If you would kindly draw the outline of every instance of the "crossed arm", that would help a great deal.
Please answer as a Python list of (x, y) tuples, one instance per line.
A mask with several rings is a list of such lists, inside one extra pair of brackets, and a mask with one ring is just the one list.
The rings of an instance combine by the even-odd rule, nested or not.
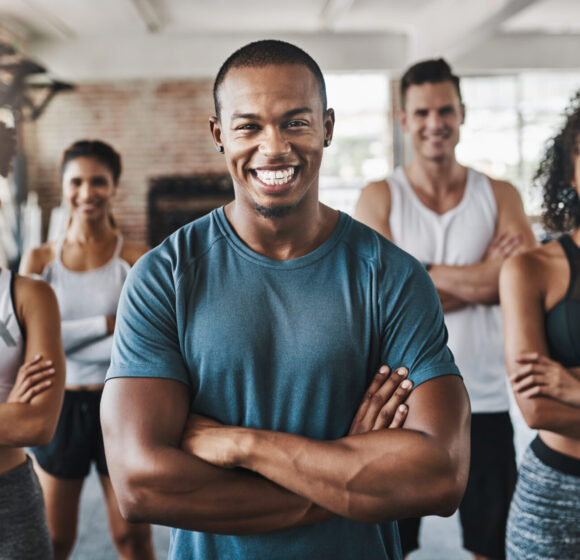
[(565, 368), (560, 364), (549, 358), (544, 326), (545, 315), (544, 311), (543, 294), (534, 281), (538, 271), (531, 255), (522, 255), (508, 260), (502, 269), (500, 279), (500, 288), (504, 326), (505, 353), (508, 372), (516, 400), (526, 421), (531, 428), (548, 430), (562, 435), (576, 438), (580, 438), (580, 372), (578, 368)]
[(333, 441), (319, 441), (284, 433), (223, 426), (202, 417), (188, 419), (189, 401), (186, 387), (178, 382), (160, 379), (114, 379), (107, 382), (103, 397), (101, 414), (111, 478), (124, 515), (131, 521), (148, 521), (193, 530), (227, 534), (251, 534), (319, 522), (335, 514), (363, 521), (376, 522), (429, 513), (450, 515), (460, 501), (466, 483), (469, 458), (469, 405), (461, 379), (456, 376), (445, 376), (425, 383), (410, 393), (406, 430), (379, 430), (362, 433), (356, 429), (343, 438)]
[[(534, 248), (536, 243), (523, 208), (522, 202), (518, 192), (511, 184), (490, 179), (497, 205), (498, 213), (495, 237), (490, 243), (481, 261), (470, 265), (456, 266), (432, 263), (429, 273), (438, 293), (444, 312), (461, 308), (470, 304), (496, 304), (499, 300), (498, 280), (501, 267), (504, 261), (509, 257)], [(390, 193), (388, 184), (384, 181), (369, 185), (364, 189), (358, 202), (355, 217), (388, 238), (392, 239), (389, 223), (390, 207)]]
[(43, 282), (17, 276), (15, 283), (15, 303), (18, 316), (26, 330), (25, 363), (17, 375), (16, 383), (6, 402), (0, 404), (0, 446), (18, 447), (47, 444), (51, 439), (57, 424), (63, 395), (65, 371), (64, 358), (60, 336), (60, 317), (56, 298), (50, 287)]

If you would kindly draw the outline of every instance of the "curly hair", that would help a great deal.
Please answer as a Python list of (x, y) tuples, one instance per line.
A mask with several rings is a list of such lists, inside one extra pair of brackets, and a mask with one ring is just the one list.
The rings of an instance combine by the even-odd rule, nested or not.
[(549, 143), (544, 157), (539, 165), (534, 178), (534, 185), (542, 189), (543, 196), (542, 213), (543, 225), (552, 232), (564, 232), (572, 230), (580, 225), (580, 201), (577, 188), (572, 185), (575, 171), (574, 159), (580, 152), (580, 89), (571, 99), (569, 104), (564, 113), (565, 123), (563, 128)]

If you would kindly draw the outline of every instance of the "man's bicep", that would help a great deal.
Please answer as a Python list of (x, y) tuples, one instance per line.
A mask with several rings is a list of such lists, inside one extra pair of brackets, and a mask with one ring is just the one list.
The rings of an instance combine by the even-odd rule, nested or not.
[(461, 377), (454, 375), (444, 375), (425, 382), (412, 391), (407, 401), (409, 409), (404, 428), (424, 433), (434, 438), (448, 450), (454, 461), (459, 461), (463, 464), (465, 457), (469, 458), (470, 410), (469, 400)]
[(537, 243), (524, 209), (522, 201), (518, 191), (513, 185), (503, 182), (493, 182), (498, 211), (497, 233), (509, 232), (514, 234), (517, 233), (521, 235), (521, 248), (524, 252), (535, 247)]
[(189, 397), (187, 387), (179, 381), (157, 378), (127, 378), (121, 377), (106, 381), (101, 404), (101, 415), (107, 455), (116, 455), (116, 451), (126, 453), (132, 448), (138, 448), (142, 451), (154, 446), (169, 446), (178, 447), (189, 411)]

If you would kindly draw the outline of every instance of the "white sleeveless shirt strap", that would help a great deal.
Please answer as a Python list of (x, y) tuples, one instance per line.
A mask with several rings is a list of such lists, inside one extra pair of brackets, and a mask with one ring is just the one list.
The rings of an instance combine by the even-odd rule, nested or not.
[(4, 402), (13, 386), (19, 368), (22, 364), (24, 356), (24, 339), (22, 327), (19, 322), (14, 303), (14, 286), (15, 274), (8, 270), (1, 268), (0, 273), (0, 386), (0, 402)]

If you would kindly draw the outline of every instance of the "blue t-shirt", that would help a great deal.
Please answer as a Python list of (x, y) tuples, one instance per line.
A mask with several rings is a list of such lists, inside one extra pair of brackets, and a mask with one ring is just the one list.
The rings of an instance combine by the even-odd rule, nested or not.
[[(225, 424), (281, 431), (326, 440), (344, 437), (367, 387), (380, 364), (408, 367), (415, 386), (437, 376), (459, 373), (447, 345), (447, 334), (435, 289), (423, 267), (412, 257), (369, 228), (342, 213), (333, 234), (319, 247), (303, 257), (282, 261), (273, 260), (252, 251), (235, 235), (222, 208), (184, 227), (138, 261), (128, 276), (119, 305), (109, 377), (159, 377), (181, 381), (191, 389), (191, 411), (215, 418)], [(337, 517), (320, 524), (250, 536), (225, 536), (173, 529), (169, 558), (230, 559), (400, 559), (400, 548), (396, 523), (368, 524)]]

